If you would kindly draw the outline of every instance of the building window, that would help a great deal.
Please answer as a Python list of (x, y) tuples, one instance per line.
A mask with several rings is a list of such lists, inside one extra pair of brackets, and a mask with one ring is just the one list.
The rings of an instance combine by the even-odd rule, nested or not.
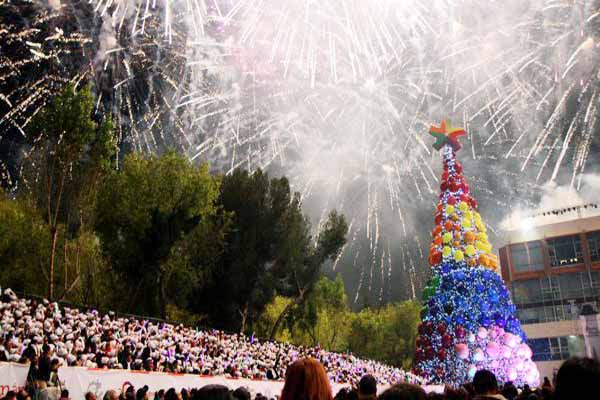
[(513, 302), (516, 304), (526, 304), (539, 302), (543, 300), (542, 293), (541, 285), (539, 279), (531, 279), (529, 280), (525, 280), (513, 281), (512, 285), (513, 289)]
[(547, 240), (551, 266), (554, 267), (560, 267), (583, 263), (583, 257), (581, 247), (580, 237), (576, 235), (561, 237)]
[(533, 241), (531, 242), (511, 245), (511, 254), (512, 264), (515, 272), (520, 272), (539, 271), (544, 269), (543, 252), (543, 248), (540, 241)]
[(582, 336), (570, 335), (570, 336), (546, 338), (530, 339), (528, 341), (533, 353), (532, 360), (537, 361), (564, 360), (572, 356), (585, 356), (585, 348), (584, 339)]
[(591, 261), (594, 262), (600, 262), (600, 231), (594, 231), (596, 232), (591, 232), (587, 234), (588, 248), (589, 246)]
[(583, 284), (582, 279), (587, 279), (587, 273), (575, 272), (577, 273), (573, 273), (561, 274), (557, 277), (560, 287), (561, 297), (562, 300), (571, 299), (582, 299), (586, 296), (584, 296)]

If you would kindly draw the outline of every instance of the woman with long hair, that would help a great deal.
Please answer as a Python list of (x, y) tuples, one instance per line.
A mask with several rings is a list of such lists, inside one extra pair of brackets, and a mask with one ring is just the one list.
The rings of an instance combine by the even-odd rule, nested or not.
[(324, 368), (318, 361), (312, 358), (305, 358), (294, 362), (287, 368), (285, 381), (280, 400), (333, 400), (330, 383)]

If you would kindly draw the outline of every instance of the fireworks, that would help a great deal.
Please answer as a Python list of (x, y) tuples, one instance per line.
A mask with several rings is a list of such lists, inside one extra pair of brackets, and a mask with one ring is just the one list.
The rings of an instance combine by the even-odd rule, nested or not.
[[(422, 202), (434, 205), (439, 159), (426, 147), (424, 134), (430, 122), (447, 114), (469, 131), (463, 155), (483, 205), (488, 205), (493, 226), (512, 203), (534, 201), (538, 186), (551, 178), (577, 187), (584, 172), (589, 171), (598, 142), (600, 2), (577, 0), (488, 1), (462, 0), (346, 0), (93, 0), (84, 8), (63, 1), (59, 9), (37, 9), (36, 18), (54, 21), (56, 29), (36, 32), (34, 41), (28, 31), (4, 20), (0, 29), (4, 38), (20, 42), (21, 58), (2, 59), (0, 78), (2, 112), (0, 126), (23, 130), (30, 117), (62, 81), (89, 76), (100, 96), (97, 110), (115, 114), (122, 143), (137, 150), (155, 152), (169, 146), (185, 151), (194, 161), (209, 161), (214, 169), (227, 173), (236, 167), (261, 168), (288, 175), (318, 225), (334, 206), (347, 215), (351, 225), (349, 242), (333, 268), (343, 271), (354, 300), (384, 301), (418, 293), (424, 282), (424, 237), (430, 222)], [(19, 63), (54, 62), (59, 65), (75, 53), (87, 61), (50, 83), (30, 78), (17, 95), (6, 87), (8, 72), (20, 77)], [(58, 34), (79, 46), (64, 53), (57, 44), (49, 51), (46, 43), (61, 43)], [(68, 18), (77, 22), (78, 30), (62, 26)]]

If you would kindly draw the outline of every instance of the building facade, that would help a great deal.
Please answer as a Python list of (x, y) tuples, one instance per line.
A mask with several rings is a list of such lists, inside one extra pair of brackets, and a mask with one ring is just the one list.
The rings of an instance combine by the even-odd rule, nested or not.
[[(499, 249), (502, 276), (510, 290), (521, 322), (533, 352), (533, 359), (539, 367), (541, 377), (547, 376), (551, 379), (563, 361), (572, 356), (600, 357), (599, 324), (598, 311), (600, 307), (600, 215), (590, 216), (577, 206), (561, 210), (561, 218), (552, 213), (550, 218), (540, 218), (530, 221), (521, 228), (508, 233), (508, 244)], [(562, 214), (574, 214), (565, 219)]]

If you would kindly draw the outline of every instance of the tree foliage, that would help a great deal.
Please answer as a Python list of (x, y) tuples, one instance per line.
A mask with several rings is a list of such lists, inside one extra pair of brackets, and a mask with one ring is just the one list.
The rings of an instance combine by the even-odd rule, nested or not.
[(170, 298), (178, 295), (177, 291), (168, 291), (177, 282), (194, 283), (193, 273), (185, 259), (177, 260), (178, 253), (186, 247), (185, 241), (194, 231), (201, 222), (212, 217), (216, 211), (215, 201), (218, 194), (218, 182), (209, 174), (206, 166), (195, 167), (185, 158), (173, 152), (169, 152), (162, 156), (143, 157), (133, 154), (126, 157), (120, 170), (114, 172), (105, 179), (98, 196), (96, 229), (101, 239), (103, 251), (115, 274), (129, 290), (126, 304), (121, 306), (130, 311), (166, 317), (167, 304)]

